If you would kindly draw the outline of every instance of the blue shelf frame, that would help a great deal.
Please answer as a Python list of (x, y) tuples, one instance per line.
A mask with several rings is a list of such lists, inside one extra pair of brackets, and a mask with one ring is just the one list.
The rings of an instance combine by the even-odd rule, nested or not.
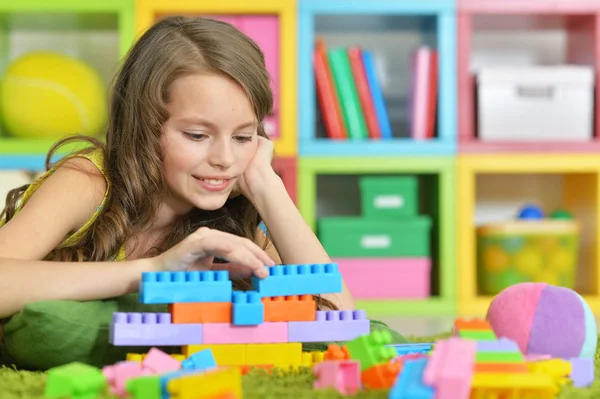
[[(299, 29), (298, 60), (298, 97), (298, 156), (345, 156), (402, 155), (406, 156), (439, 155), (454, 155), (457, 151), (457, 49), (456, 26), (456, 8), (454, 0), (301, 0), (298, 6)], [(314, 20), (316, 15), (341, 14), (424, 16), (434, 16), (437, 21), (436, 39), (438, 44), (439, 60), (438, 138), (426, 141), (417, 141), (409, 139), (350, 141), (335, 141), (324, 138), (316, 138), (315, 85), (312, 58), (315, 37), (314, 32)]]

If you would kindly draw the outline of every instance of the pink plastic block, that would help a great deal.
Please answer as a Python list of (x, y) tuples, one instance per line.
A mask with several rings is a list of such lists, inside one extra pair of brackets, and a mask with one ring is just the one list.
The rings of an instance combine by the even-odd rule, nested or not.
[(430, 258), (339, 258), (332, 260), (338, 263), (339, 270), (350, 290), (356, 298), (381, 299), (414, 298), (426, 298), (430, 296), (430, 282), (431, 262)]
[(181, 364), (180, 362), (164, 352), (156, 348), (151, 348), (142, 362), (142, 367), (155, 373), (164, 373), (181, 369)]
[(203, 325), (204, 329), (203, 334), (203, 344), (241, 344), (245, 343), (249, 344), (258, 343), (283, 343), (288, 342), (288, 322), (266, 322), (260, 325), (244, 326), (238, 326), (227, 323), (207, 323)]
[(126, 384), (129, 379), (151, 374), (151, 370), (144, 370), (139, 362), (120, 362), (113, 365), (107, 366), (102, 369), (102, 372), (105, 377), (110, 388), (110, 392), (120, 397), (127, 397), (128, 393), (126, 390)]
[(352, 395), (361, 387), (361, 370), (360, 363), (355, 360), (345, 360), (341, 361), (331, 360), (326, 360), (314, 366), (313, 370), (317, 378), (313, 386), (314, 389), (319, 389), (333, 387), (339, 392), (345, 395)]
[(342, 311), (316, 311), (316, 321), (301, 321), (289, 322), (288, 331), (288, 338), (289, 342), (316, 342), (339, 341), (347, 341), (352, 340), (362, 335), (370, 334), (370, 321), (367, 319), (365, 310), (346, 310)]
[(435, 387), (436, 394), (435, 399), (468, 399), (470, 395), (473, 371), (476, 360), (477, 345), (476, 341), (462, 339), (453, 337), (445, 340), (438, 341), (424, 371), (423, 380), (425, 384)]

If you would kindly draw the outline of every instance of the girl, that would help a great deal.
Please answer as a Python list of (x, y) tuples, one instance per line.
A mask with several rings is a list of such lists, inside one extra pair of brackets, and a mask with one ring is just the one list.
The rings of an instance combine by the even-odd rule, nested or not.
[[(76, 360), (98, 365), (120, 361), (131, 348), (109, 348), (107, 326), (114, 311), (166, 311), (165, 307), (139, 305), (134, 295), (143, 271), (228, 269), (237, 289), (248, 289), (251, 274), (263, 278), (268, 274), (266, 267), (276, 264), (330, 263), (329, 257), (299, 213), (271, 165), (274, 147), (265, 134), (263, 119), (272, 109), (272, 95), (262, 53), (256, 44), (229, 24), (202, 18), (167, 17), (150, 28), (131, 49), (116, 78), (112, 94), (105, 144), (79, 135), (56, 144), (47, 158), (47, 172), (32, 184), (10, 191), (0, 222), (0, 318), (5, 318), (2, 354), (4, 361), (28, 368), (45, 368)], [(342, 293), (316, 298), (319, 308), (354, 309), (353, 299), (344, 283)], [(48, 164), (56, 148), (72, 140), (85, 140), (89, 146), (64, 158), (51, 168)], [(258, 226), (262, 220), (268, 228), (270, 240)]]

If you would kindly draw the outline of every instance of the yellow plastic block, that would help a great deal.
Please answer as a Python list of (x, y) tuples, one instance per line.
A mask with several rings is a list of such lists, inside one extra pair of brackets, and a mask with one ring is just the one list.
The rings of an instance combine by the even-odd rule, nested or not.
[(302, 355), (302, 363), (301, 361), (302, 366), (310, 367), (323, 361), (324, 359), (325, 351), (314, 351), (310, 352), (303, 352)]
[[(144, 360), (147, 355), (147, 354), (128, 353), (126, 356), (126, 361), (130, 361), (141, 362)], [(186, 357), (182, 354), (172, 354), (171, 357), (176, 360), (181, 362), (181, 361), (185, 360)]]
[(471, 385), (472, 387), (470, 399), (516, 399), (525, 398), (548, 399), (554, 399), (559, 391), (552, 378), (545, 374), (533, 373), (478, 373), (473, 376)]
[(215, 370), (199, 374), (184, 375), (180, 377), (170, 380), (167, 384), (167, 390), (171, 396), (171, 399), (191, 399), (206, 398), (231, 392), (237, 398), (242, 398), (242, 388), (241, 371), (239, 367), (224, 367)]
[(548, 360), (538, 361), (532, 362), (528, 362), (527, 365), (531, 372), (547, 375), (553, 379), (557, 385), (559, 387), (569, 381), (572, 370), (572, 364), (568, 361), (561, 359), (550, 359)]
[(218, 366), (237, 366), (249, 364), (246, 357), (246, 344), (204, 344), (200, 345), (188, 345), (183, 347), (183, 353), (186, 358), (197, 352), (207, 349), (211, 349), (214, 358)]
[(280, 343), (278, 344), (246, 344), (246, 364), (251, 365), (271, 364), (275, 366), (286, 365), (300, 365), (302, 362), (302, 343)]

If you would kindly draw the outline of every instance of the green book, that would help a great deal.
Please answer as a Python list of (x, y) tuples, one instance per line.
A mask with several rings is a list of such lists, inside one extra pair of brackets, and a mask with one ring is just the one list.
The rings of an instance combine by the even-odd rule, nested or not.
[(348, 137), (353, 140), (368, 139), (368, 132), (365, 120), (360, 103), (358, 92), (355, 84), (347, 51), (344, 47), (328, 50), (328, 57), (332, 73), (345, 122), (348, 133)]

